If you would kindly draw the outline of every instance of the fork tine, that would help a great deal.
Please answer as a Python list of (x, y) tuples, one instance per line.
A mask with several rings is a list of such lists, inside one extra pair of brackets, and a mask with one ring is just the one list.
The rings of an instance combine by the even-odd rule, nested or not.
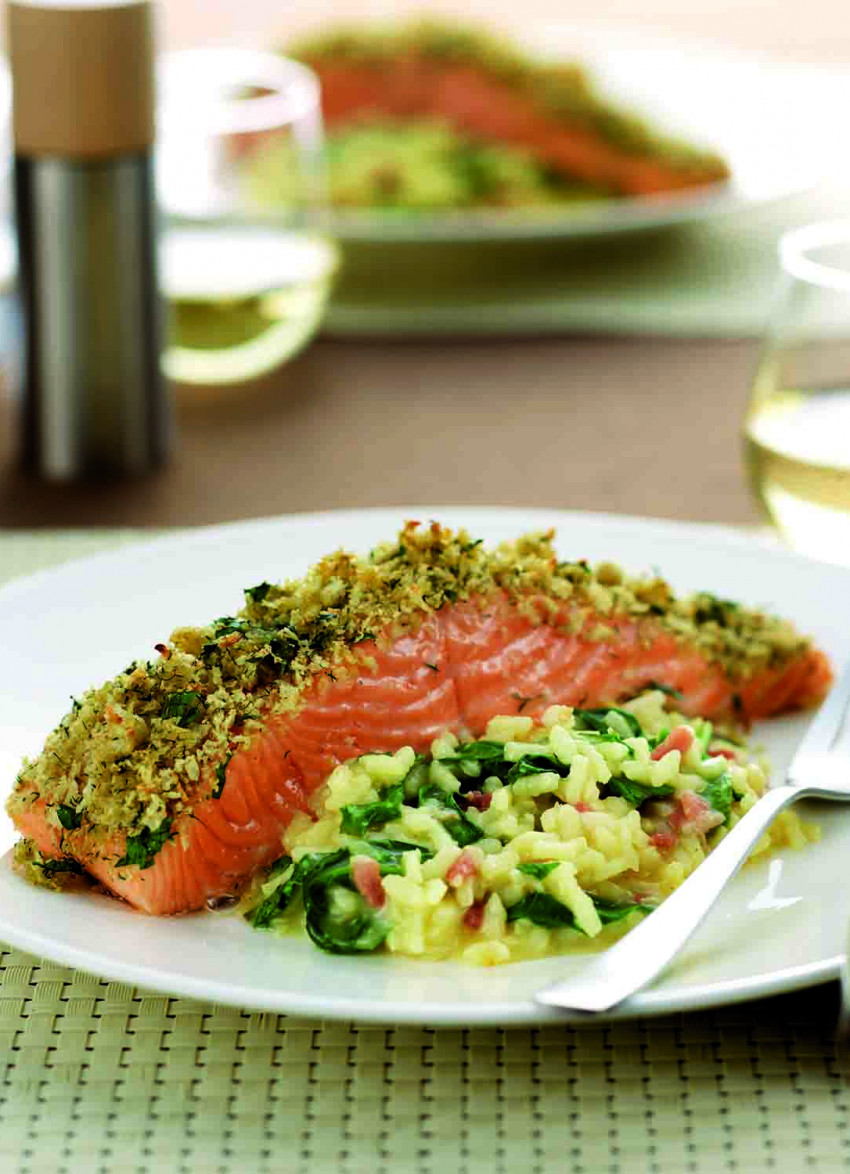
[(824, 753), (831, 749), (843, 724), (850, 699), (850, 662), (848, 662), (809, 726), (796, 752), (795, 758), (812, 753)]

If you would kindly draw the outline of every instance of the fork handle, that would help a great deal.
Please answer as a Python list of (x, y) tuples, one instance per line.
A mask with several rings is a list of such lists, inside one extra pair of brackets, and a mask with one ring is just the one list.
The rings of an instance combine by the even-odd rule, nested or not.
[(785, 785), (767, 793), (735, 825), (693, 874), (638, 926), (612, 947), (590, 959), (577, 975), (543, 989), (535, 995), (536, 1000), (548, 1006), (592, 1012), (607, 1011), (649, 983), (671, 962), (703, 920), (726, 884), (742, 865), (751, 849), (778, 813), (793, 802), (814, 790), (801, 786)]

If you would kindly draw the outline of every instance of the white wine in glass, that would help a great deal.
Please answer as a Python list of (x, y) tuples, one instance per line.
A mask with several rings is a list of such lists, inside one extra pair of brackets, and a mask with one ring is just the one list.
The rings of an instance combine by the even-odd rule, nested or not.
[(850, 564), (850, 223), (809, 226), (786, 235), (779, 246), (784, 282), (753, 385), (744, 430), (746, 458), (752, 487), (772, 522), (789, 546), (820, 559)]
[(274, 231), (265, 226), (186, 226), (170, 228), (160, 243), (160, 278), (169, 303), (169, 344), (162, 361), (166, 375), (178, 383), (214, 385), (240, 383), (259, 378), (295, 356), (315, 335), (324, 314), (336, 267), (336, 250), (323, 238), (304, 233)]
[[(317, 332), (330, 295), (338, 259), (336, 247), (315, 230), (324, 205), (321, 166), (322, 132), (318, 84), (313, 74), (300, 64), (269, 54), (237, 49), (202, 49), (177, 52), (166, 57), (161, 68), (160, 138), (158, 156), (158, 192), (162, 218), (159, 246), (160, 281), (168, 306), (168, 345), (162, 361), (166, 374), (177, 383), (213, 386), (243, 383), (265, 375), (298, 353)], [(271, 142), (276, 145), (277, 177), (275, 202), (264, 202), (257, 186), (253, 158)]]

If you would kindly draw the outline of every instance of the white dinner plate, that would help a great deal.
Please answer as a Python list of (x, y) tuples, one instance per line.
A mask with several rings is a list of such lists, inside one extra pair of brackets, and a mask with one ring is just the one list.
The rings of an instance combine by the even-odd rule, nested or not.
[(378, 210), (334, 210), (331, 220), (331, 232), (343, 241), (443, 241), (586, 237), (688, 222), (723, 213), (736, 213), (805, 191), (847, 168), (836, 145), (843, 141), (843, 113), (850, 102), (850, 72), (783, 63), (691, 42), (612, 27), (560, 23), (513, 34), (534, 54), (547, 60), (579, 60), (587, 67), (601, 94), (645, 118), (656, 128), (720, 153), (729, 165), (732, 179), (705, 187), (651, 197), (632, 197), (532, 210), (485, 210), (425, 213)]
[[(69, 697), (119, 670), (132, 658), (149, 655), (174, 627), (231, 612), (242, 603), (241, 588), (259, 581), (299, 576), (316, 558), (341, 545), (362, 552), (393, 533), (405, 518), (438, 518), (493, 543), (531, 529), (557, 527), (557, 546), (564, 558), (615, 559), (636, 573), (658, 567), (681, 591), (703, 588), (790, 616), (841, 663), (850, 653), (850, 635), (843, 605), (850, 593), (850, 571), (763, 547), (753, 537), (683, 524), (544, 510), (422, 507), (304, 515), (202, 529), (74, 562), (10, 583), (0, 593), (0, 791), (9, 791), (22, 755), (37, 753), (45, 735), (66, 710)], [(279, 938), (252, 930), (234, 915), (204, 914), (152, 919), (106, 897), (54, 893), (28, 885), (11, 871), (8, 854), (0, 863), (0, 939), (41, 956), (140, 986), (247, 1008), (359, 1020), (448, 1024), (537, 1023), (560, 1017), (532, 1002), (534, 991), (582, 965), (581, 955), (515, 963), (489, 969), (384, 956), (342, 957), (323, 954), (307, 940)], [(842, 880), (850, 850), (850, 812), (822, 804), (808, 811), (824, 829), (821, 843), (747, 868), (732, 883), (684, 953), (663, 979), (616, 1013), (651, 1014), (704, 1007), (798, 988), (836, 976), (842, 958), (848, 911)], [(805, 716), (768, 722), (757, 730), (781, 771), (807, 723)], [(7, 821), (0, 851), (15, 839)]]

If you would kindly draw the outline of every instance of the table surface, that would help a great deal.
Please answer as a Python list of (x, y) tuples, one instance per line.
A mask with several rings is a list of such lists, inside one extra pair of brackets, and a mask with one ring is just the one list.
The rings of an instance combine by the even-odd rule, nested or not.
[(149, 478), (111, 486), (65, 487), (41, 485), (19, 474), (10, 458), (14, 427), (0, 428), (0, 527), (189, 525), (314, 509), (417, 503), (504, 504), (598, 510), (742, 524), (758, 520), (744, 481), (739, 435), (754, 347), (746, 342), (573, 338), (512, 341), (438, 342), (321, 341), (262, 385), (181, 404), (180, 450), (169, 466)]

